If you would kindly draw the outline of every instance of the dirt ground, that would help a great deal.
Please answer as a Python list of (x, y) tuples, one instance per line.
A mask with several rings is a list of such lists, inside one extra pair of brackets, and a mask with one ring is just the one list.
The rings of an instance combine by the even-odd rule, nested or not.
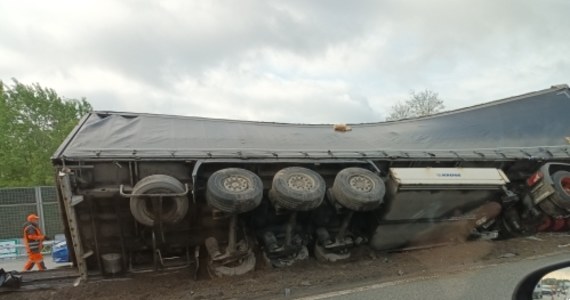
[(392, 281), (399, 279), (444, 274), (479, 268), (486, 265), (495, 264), (564, 252), (570, 253), (570, 235), (565, 233), (544, 233), (537, 236), (500, 241), (475, 241), (421, 250), (387, 253), (376, 252), (366, 248), (357, 249), (350, 260), (332, 264), (320, 263), (313, 259), (306, 260), (291, 267), (275, 269), (260, 265), (258, 269), (243, 276), (194, 281), (189, 270), (173, 272), (149, 273), (114, 279), (101, 279), (83, 283), (76, 287), (68, 283), (31, 292), (18, 292), (0, 295), (2, 299), (118, 299), (257, 299), (293, 298), (316, 293), (337, 290), (349, 284), (360, 283), (365, 284)]

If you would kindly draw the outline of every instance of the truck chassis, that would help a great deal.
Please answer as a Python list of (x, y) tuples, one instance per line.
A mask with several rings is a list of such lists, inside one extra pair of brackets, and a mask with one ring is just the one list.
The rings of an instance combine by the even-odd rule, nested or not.
[(570, 107), (569, 87), (565, 85), (425, 118), (382, 123), (342, 126), (265, 123), (129, 113), (95, 112), (85, 116), (53, 156), (60, 202), (71, 253), (82, 279), (91, 274), (112, 274), (176, 268), (206, 268), (211, 276), (234, 276), (252, 271), (261, 260), (274, 267), (285, 267), (312, 257), (324, 262), (334, 262), (348, 258), (355, 247), (365, 244), (378, 251), (419, 247), (483, 237), (502, 238), (535, 233), (546, 220), (565, 218), (570, 210), (570, 155), (567, 138), (569, 125), (564, 116)]

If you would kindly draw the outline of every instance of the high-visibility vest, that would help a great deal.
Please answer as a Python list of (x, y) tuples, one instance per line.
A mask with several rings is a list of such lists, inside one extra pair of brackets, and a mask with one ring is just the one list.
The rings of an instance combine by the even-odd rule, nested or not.
[(40, 253), (43, 245), (43, 236), (39, 227), (33, 224), (28, 222), (24, 227), (24, 241), (27, 251), (33, 253)]

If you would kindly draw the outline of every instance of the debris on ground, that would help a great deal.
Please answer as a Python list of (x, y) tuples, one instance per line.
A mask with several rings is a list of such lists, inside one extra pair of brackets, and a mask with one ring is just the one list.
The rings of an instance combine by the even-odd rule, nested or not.
[(81, 277), (79, 277), (74, 281), (73, 286), (74, 287), (76, 287), (80, 285), (81, 281)]
[(21, 285), (22, 281), (22, 276), (17, 274), (17, 272), (13, 271), (6, 272), (3, 268), (0, 268), (0, 287), (3, 287), (11, 289), (19, 289)]
[(517, 255), (518, 254), (509, 252), (507, 253), (502, 254), (497, 258), (511, 258), (517, 256)]
[[(183, 271), (173, 273), (163, 272), (164, 276), (153, 276), (149, 273), (131, 275), (129, 281), (118, 278), (101, 280), (88, 279), (75, 288), (69, 284), (48, 292), (41, 290), (11, 293), (8, 298), (12, 300), (43, 299), (83, 299), (87, 300), (102, 299), (116, 300), (135, 299), (159, 299), (163, 300), (194, 299), (267, 299), (300, 297), (320, 291), (330, 291), (343, 285), (355, 283), (374, 282), (378, 283), (431, 275), (458, 272), (482, 265), (507, 263), (511, 261), (522, 260), (538, 255), (542, 256), (551, 254), (570, 253), (570, 247), (557, 247), (566, 244), (570, 241), (566, 233), (552, 234), (540, 233), (536, 236), (544, 241), (538, 242), (524, 238), (494, 241), (474, 241), (441, 247), (405, 252), (383, 253), (376, 252), (377, 260), (369, 258), (370, 249), (364, 248), (349, 260), (333, 264), (325, 264), (309, 259), (300, 264), (285, 268), (263, 268), (246, 275), (227, 278), (220, 278), (193, 280), (190, 273)], [(366, 260), (370, 264), (358, 264), (361, 260)]]
[(537, 241), (544, 241), (544, 240), (535, 236), (529, 236), (525, 238), (527, 239)]

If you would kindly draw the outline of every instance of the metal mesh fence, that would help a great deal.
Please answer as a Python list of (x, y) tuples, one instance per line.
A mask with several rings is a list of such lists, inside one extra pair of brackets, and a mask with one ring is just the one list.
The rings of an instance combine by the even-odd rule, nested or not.
[(55, 187), (40, 187), (39, 186), (42, 200), (43, 203), (57, 203), (57, 196)]
[(45, 227), (45, 231), (46, 235), (53, 239), (55, 234), (59, 234), (64, 233), (64, 228), (61, 217), (59, 205), (57, 202), (49, 203), (44, 202), (43, 207)]
[(22, 234), (23, 226), (26, 221), (26, 217), (31, 213), (37, 214), (44, 217), (40, 220), (40, 225), (45, 235), (52, 238), (56, 234), (63, 233), (63, 226), (59, 206), (57, 199), (55, 187), (30, 187), (28, 188), (6, 188), (0, 189), (0, 239), (6, 239), (21, 238)]
[(0, 219), (2, 220), (2, 224), (0, 227), (0, 239), (19, 238), (23, 235), (22, 229), (24, 224), (26, 221), (26, 216), (31, 213), (36, 213), (36, 203), (28, 204), (22, 204), (0, 205)]
[(0, 189), (0, 205), (21, 204), (36, 204), (35, 188), (6, 188)]
[(40, 192), (39, 194), (42, 200), (45, 229), (46, 234), (52, 238), (54, 238), (55, 234), (60, 234), (64, 232), (64, 228), (59, 205), (57, 201), (57, 193), (55, 187), (40, 187)]

